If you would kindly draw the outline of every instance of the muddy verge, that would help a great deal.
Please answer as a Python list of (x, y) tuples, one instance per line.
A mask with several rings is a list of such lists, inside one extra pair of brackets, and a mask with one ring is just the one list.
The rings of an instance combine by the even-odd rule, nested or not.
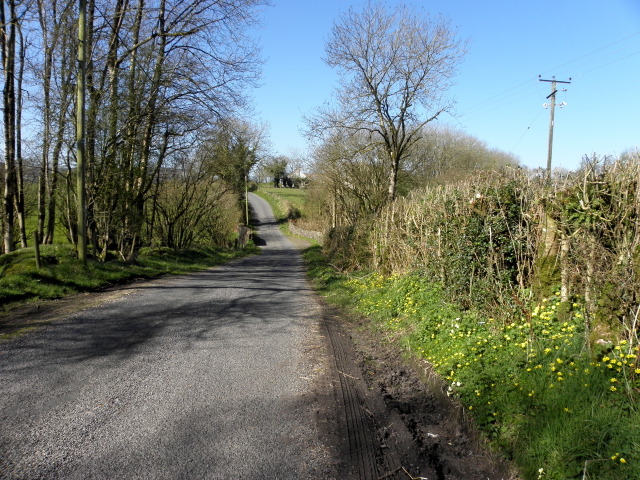
[(433, 375), (429, 376), (427, 366), (405, 359), (398, 344), (390, 337), (367, 328), (364, 321), (344, 320), (345, 316), (334, 308), (325, 305), (324, 327), (329, 353), (336, 360), (332, 381), (336, 395), (336, 403), (341, 406), (334, 420), (342, 432), (341, 439), (344, 456), (343, 472), (346, 478), (376, 479), (483, 480), (517, 479), (508, 466), (501, 462), (483, 446), (462, 408), (443, 392), (442, 383)]

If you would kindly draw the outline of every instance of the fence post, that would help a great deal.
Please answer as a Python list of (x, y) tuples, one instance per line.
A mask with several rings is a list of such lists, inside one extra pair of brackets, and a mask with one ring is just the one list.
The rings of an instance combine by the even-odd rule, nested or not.
[(39, 270), (41, 267), (40, 246), (40, 240), (38, 230), (34, 231), (34, 238), (35, 256), (36, 268)]

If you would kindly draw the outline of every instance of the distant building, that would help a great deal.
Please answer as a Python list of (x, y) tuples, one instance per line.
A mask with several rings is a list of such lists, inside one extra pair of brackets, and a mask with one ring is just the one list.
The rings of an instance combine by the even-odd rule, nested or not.
[(298, 178), (302, 180), (306, 179), (307, 177), (307, 175), (303, 172), (301, 167), (299, 167), (292, 171), (290, 176), (294, 178)]

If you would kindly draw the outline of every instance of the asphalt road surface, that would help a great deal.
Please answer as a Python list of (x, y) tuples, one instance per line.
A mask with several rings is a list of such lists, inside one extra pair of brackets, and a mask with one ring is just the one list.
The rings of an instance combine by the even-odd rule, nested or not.
[(319, 366), (308, 356), (318, 341), (318, 305), (309, 289), (299, 255), (278, 229), (267, 203), (252, 195), (251, 202), (261, 222), (259, 235), (266, 243), (263, 253), (199, 273), (162, 279), (126, 288), (122, 296), (98, 307), (82, 311), (35, 332), (0, 344), (0, 479), (173, 479), (190, 478), (223, 479), (281, 479), (332, 478), (335, 474), (335, 451), (319, 439), (314, 401), (308, 396)]

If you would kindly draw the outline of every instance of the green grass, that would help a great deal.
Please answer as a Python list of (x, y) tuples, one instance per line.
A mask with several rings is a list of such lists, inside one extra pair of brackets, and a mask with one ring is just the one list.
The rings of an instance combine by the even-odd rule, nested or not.
[(393, 333), (409, 353), (428, 361), (437, 374), (449, 384), (449, 393), (460, 400), (493, 447), (515, 463), (524, 479), (597, 479), (606, 480), (640, 478), (640, 370), (637, 356), (638, 346), (624, 341), (588, 351), (585, 347), (584, 318), (580, 304), (562, 305), (556, 295), (526, 308), (527, 314), (512, 313), (501, 319), (488, 318), (479, 312), (464, 310), (449, 302), (443, 289), (418, 274), (384, 277), (378, 274), (361, 274), (349, 277), (338, 274), (328, 265), (318, 247), (305, 251), (308, 268), (316, 286), (329, 300), (343, 306), (348, 305), (358, 313), (370, 317), (373, 327)]
[(352, 300), (353, 291), (346, 283), (346, 277), (338, 273), (328, 262), (322, 251), (322, 247), (317, 244), (304, 250), (303, 254), (305, 261), (308, 275), (313, 282), (314, 288), (324, 296), (332, 300), (332, 303), (346, 307)]
[(262, 185), (259, 189), (266, 192), (269, 194), (279, 198), (301, 211), (304, 211), (307, 195), (307, 190), (296, 188), (280, 188), (270, 187)]
[(205, 248), (177, 251), (165, 248), (159, 249), (142, 249), (135, 263), (89, 261), (85, 268), (77, 259), (74, 248), (70, 245), (41, 245), (42, 268), (37, 269), (35, 265), (35, 254), (33, 248), (20, 249), (12, 253), (0, 256), (0, 304), (6, 309), (21, 303), (45, 299), (53, 299), (76, 293), (89, 291), (112, 285), (124, 284), (136, 279), (150, 278), (165, 274), (177, 274), (206, 269), (234, 258), (256, 252), (256, 248), (252, 246), (240, 251)]
[(282, 225), (286, 223), (288, 219), (287, 212), (283, 208), (282, 202), (274, 195), (270, 193), (266, 188), (260, 187), (257, 191), (253, 192), (268, 202), (272, 209), (276, 221)]
[(288, 220), (303, 217), (308, 191), (304, 189), (288, 188), (277, 188), (261, 185), (255, 193), (268, 201), (274, 211), (274, 215), (280, 223), (286, 223)]

